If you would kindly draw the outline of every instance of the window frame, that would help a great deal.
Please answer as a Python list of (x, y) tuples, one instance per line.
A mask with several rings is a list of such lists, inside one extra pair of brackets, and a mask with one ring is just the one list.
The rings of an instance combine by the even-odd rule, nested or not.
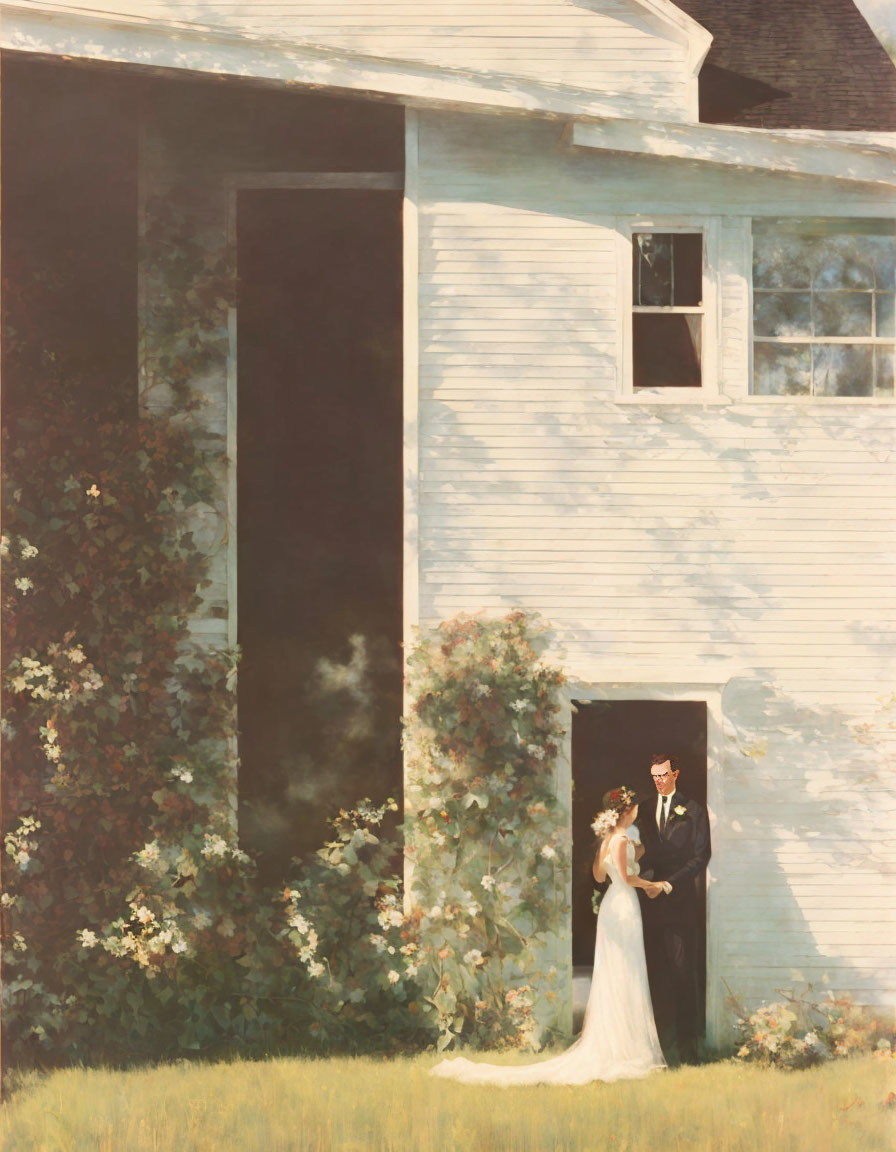
[[(785, 394), (754, 392), (755, 370), (755, 350), (757, 344), (784, 345), (803, 345), (811, 349), (817, 346), (855, 346), (868, 347), (896, 345), (896, 337), (854, 336), (847, 337), (803, 336), (757, 337), (755, 333), (755, 309), (754, 258), (755, 236), (754, 225), (758, 222), (768, 224), (774, 222), (780, 224), (782, 233), (795, 236), (813, 234), (799, 229), (799, 221), (822, 219), (833, 221), (841, 219), (846, 226), (872, 220), (889, 219), (878, 213), (867, 216), (831, 216), (823, 213), (817, 217), (801, 216), (792, 218), (775, 215), (765, 216), (753, 214), (749, 219), (747, 240), (748, 323), (749, 328), (747, 398), (751, 403), (838, 404), (893, 404), (896, 400), (896, 388), (892, 394), (852, 395), (818, 394), (814, 392)], [(841, 232), (831, 232), (830, 235), (849, 235), (848, 226)], [(876, 289), (864, 290), (855, 290), (876, 295)], [(809, 293), (814, 296), (814, 289), (810, 287)], [(794, 293), (807, 290), (793, 289)]]
[[(625, 402), (646, 403), (713, 403), (726, 401), (719, 388), (718, 369), (720, 340), (719, 321), (720, 217), (696, 215), (692, 216), (659, 216), (617, 217), (616, 228), (619, 238), (617, 273), (621, 311), (618, 356), (621, 368), (617, 398)], [(633, 235), (646, 232), (673, 234), (699, 234), (703, 236), (702, 306), (638, 306), (633, 304)], [(634, 389), (633, 355), (634, 351), (633, 318), (636, 312), (643, 314), (702, 314), (701, 351), (701, 386), (661, 386)]]

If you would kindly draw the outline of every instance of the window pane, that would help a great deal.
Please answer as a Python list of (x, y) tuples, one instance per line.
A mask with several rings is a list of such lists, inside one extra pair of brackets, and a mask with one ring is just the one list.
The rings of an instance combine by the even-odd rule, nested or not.
[(874, 237), (871, 241), (871, 249), (875, 272), (876, 285), (879, 289), (892, 290), (896, 287), (896, 240), (892, 237)]
[(755, 344), (754, 349), (754, 393), (764, 395), (791, 395), (810, 394), (811, 347), (806, 345)]
[(868, 346), (830, 345), (815, 345), (812, 349), (814, 394), (826, 396), (871, 396), (873, 389), (872, 360), (872, 348)]
[(698, 306), (702, 299), (703, 234), (635, 233), (633, 237), (633, 304), (644, 306)]
[(809, 293), (782, 293), (756, 292), (754, 296), (754, 331), (757, 336), (808, 336), (812, 334), (811, 313), (811, 299)]
[(881, 337), (896, 336), (896, 322), (894, 316), (894, 293), (877, 293), (876, 298), (876, 327), (875, 335)]
[(875, 386), (874, 391), (875, 395), (894, 395), (894, 347), (876, 347), (874, 351), (875, 369)]
[(673, 304), (677, 306), (699, 306), (702, 301), (703, 235), (693, 234), (676, 234), (672, 235), (673, 249)]
[(872, 288), (874, 284), (874, 266), (869, 238), (849, 235), (828, 237), (815, 240), (813, 259), (814, 271), (813, 286), (817, 289)]
[(869, 291), (864, 293), (842, 292), (817, 292), (814, 296), (814, 331), (816, 335), (829, 336), (871, 336), (871, 315), (872, 295)]
[(670, 234), (646, 233), (633, 234), (633, 301), (634, 305), (669, 306), (672, 302), (672, 243)]
[(701, 345), (702, 317), (698, 315), (635, 313), (633, 317), (633, 381), (635, 389), (651, 387), (699, 387), (701, 383)]
[(791, 288), (809, 288), (811, 281), (810, 259), (812, 243), (799, 236), (756, 235), (754, 239), (753, 268), (753, 286), (758, 289)]

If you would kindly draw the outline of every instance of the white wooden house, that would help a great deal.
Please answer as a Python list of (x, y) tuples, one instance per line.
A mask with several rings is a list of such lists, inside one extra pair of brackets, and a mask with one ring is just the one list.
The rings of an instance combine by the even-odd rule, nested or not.
[[(402, 193), (404, 635), (460, 612), (536, 609), (551, 623), (569, 682), (569, 729), (576, 701), (641, 702), (647, 718), (653, 704), (688, 702), (704, 707), (705, 786), (714, 839), (707, 900), (707, 1027), (712, 1039), (724, 1035), (726, 986), (753, 998), (810, 982), (877, 1006), (896, 1007), (896, 793), (893, 774), (896, 449), (894, 374), (896, 275), (896, 71), (848, 0), (801, 5), (649, 0), (419, 0), (297, 0), (230, 5), (220, 0), (95, 0), (91, 3), (2, 2), (4, 52), (111, 64), (164, 77), (212, 77), (404, 108), (404, 168), (279, 164), (235, 147), (184, 152), (155, 121), (144, 126), (140, 178), (143, 220), (173, 186), (189, 189), (183, 210), (207, 255), (232, 261), (240, 188), (369, 188)], [(210, 321), (197, 432), (223, 447), (219, 504), (199, 518), (217, 577), (194, 631), (216, 644), (236, 641), (236, 300)], [(141, 398), (150, 409), (176, 404), (164, 375), (160, 303), (170, 299), (164, 263), (145, 252), (140, 266)], [(560, 955), (570, 954), (568, 903), (557, 909)], [(562, 791), (579, 771), (570, 743)]]

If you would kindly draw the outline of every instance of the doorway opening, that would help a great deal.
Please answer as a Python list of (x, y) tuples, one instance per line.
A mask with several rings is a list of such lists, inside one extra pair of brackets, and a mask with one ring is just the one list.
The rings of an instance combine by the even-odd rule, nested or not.
[[(592, 905), (592, 894), (596, 888), (591, 871), (596, 844), (590, 824), (601, 809), (604, 792), (624, 784), (643, 797), (656, 797), (650, 774), (651, 757), (655, 753), (677, 754), (680, 768), (678, 784), (685, 795), (705, 806), (707, 795), (707, 706), (705, 701), (631, 700), (575, 701), (572, 728), (573, 803), (572, 808), (573, 855), (572, 902), (572, 937), (574, 980), (574, 1015), (581, 1018), (593, 968), (596, 923)], [(704, 876), (698, 884), (698, 932), (696, 951), (700, 1029), (704, 1027), (706, 972), (706, 897)]]
[(238, 195), (238, 640), (242, 653), (239, 678), (240, 840), (257, 857), (262, 880), (285, 876), (290, 860), (320, 846), (328, 837), (328, 818), (361, 798), (401, 797), (400, 721), (402, 702), (402, 283), (401, 191), (330, 189), (250, 190)]

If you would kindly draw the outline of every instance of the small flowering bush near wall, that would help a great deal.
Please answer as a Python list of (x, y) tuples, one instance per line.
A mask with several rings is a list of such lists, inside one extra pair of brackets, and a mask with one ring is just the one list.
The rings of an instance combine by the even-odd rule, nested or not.
[(868, 1008), (854, 1004), (849, 996), (830, 996), (820, 1001), (810, 999), (808, 995), (801, 997), (786, 995), (778, 1002), (762, 1005), (752, 1012), (747, 1011), (736, 997), (729, 997), (729, 1005), (734, 1012), (739, 1041), (736, 1051), (736, 1059), (790, 1069), (806, 1068), (830, 1059), (873, 1052), (881, 1059), (896, 1058), (896, 1030)]
[(494, 1047), (537, 1047), (555, 1018), (559, 986), (555, 924), (567, 891), (569, 858), (566, 815), (556, 795), (554, 768), (563, 737), (559, 716), (559, 692), (565, 680), (560, 670), (543, 661), (548, 635), (534, 617), (518, 611), (496, 620), (460, 617), (446, 622), (424, 638), (409, 659), (409, 686), (413, 703), (406, 721), (405, 743), (407, 756), (406, 839), (411, 871), (412, 919), (420, 935), (417, 948), (407, 963), (438, 1020), (440, 1049), (458, 1042)]

